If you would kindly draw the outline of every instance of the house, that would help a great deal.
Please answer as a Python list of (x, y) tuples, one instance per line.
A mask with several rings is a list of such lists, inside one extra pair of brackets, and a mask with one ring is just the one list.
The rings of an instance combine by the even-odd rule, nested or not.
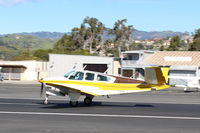
[(3, 76), (5, 81), (6, 80), (38, 80), (38, 79), (46, 77), (48, 74), (48, 62), (37, 61), (31, 60), (33, 61), (0, 61), (0, 72)]

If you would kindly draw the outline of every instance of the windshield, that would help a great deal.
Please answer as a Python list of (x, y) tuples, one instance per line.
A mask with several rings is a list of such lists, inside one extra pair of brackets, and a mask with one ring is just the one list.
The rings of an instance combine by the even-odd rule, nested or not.
[(74, 72), (70, 75), (69, 79), (76, 80), (83, 80), (84, 74), (83, 72)]
[(70, 75), (72, 75), (70, 74), (74, 72), (75, 71), (71, 71), (67, 73), (63, 76), (66, 78), (70, 77), (68, 76)]

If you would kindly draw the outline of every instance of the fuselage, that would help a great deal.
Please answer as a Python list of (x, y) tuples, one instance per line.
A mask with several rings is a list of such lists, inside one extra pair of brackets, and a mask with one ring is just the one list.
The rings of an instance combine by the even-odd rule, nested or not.
[(72, 71), (62, 76), (64, 77), (58, 77), (46, 78), (40, 81), (50, 86), (54, 86), (55, 87), (60, 88), (63, 93), (66, 93), (65, 89), (70, 89), (75, 91), (79, 91), (82, 93), (84, 93), (95, 96), (104, 95), (109, 95), (126, 93), (137, 92), (149, 91), (156, 88), (157, 90), (162, 89), (168, 88), (170, 86), (166, 85), (148, 84), (143, 81), (122, 77), (114, 76), (96, 72), (88, 71)]

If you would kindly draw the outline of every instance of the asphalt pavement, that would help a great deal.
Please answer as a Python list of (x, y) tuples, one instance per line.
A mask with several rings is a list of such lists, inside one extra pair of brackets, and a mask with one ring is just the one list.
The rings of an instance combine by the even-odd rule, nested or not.
[(83, 98), (80, 99), (78, 107), (70, 107), (68, 103), (69, 99), (66, 97), (50, 97), (50, 102), (47, 106), (42, 104), (42, 99), (39, 94), (41, 85), (35, 82), (25, 83), (4, 82), (0, 84), (0, 132), (5, 133), (79, 133), (148, 133), (200, 133), (200, 92), (191, 92), (185, 93), (183, 90), (175, 88), (171, 88), (167, 90), (121, 95), (111, 96), (111, 98), (103, 97), (95, 97), (92, 105), (88, 107), (83, 104)]

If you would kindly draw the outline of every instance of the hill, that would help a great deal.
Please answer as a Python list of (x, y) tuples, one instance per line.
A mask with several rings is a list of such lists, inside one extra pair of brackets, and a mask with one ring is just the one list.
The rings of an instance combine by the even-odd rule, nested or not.
[[(23, 52), (31, 52), (38, 49), (48, 49), (53, 48), (53, 46), (56, 42), (59, 39), (65, 34), (71, 34), (68, 32), (69, 33), (53, 32), (33, 32), (29, 33), (23, 32), (25, 33), (19, 33), (3, 35), (0, 35), (0, 59), (11, 59), (16, 56)], [(180, 32), (166, 31), (156, 31), (148, 32), (136, 30), (132, 33), (132, 37), (133, 39), (142, 40), (147, 40), (155, 38), (163, 38), (170, 37), (178, 35), (181, 36), (185, 35), (185, 34)], [(104, 39), (108, 39), (113, 37), (112, 35), (108, 35), (108, 28), (104, 33)]]
[(143, 31), (135, 30), (132, 34), (133, 39), (144, 40), (148, 40), (156, 38), (163, 38), (177, 36), (175, 35), (182, 36), (187, 34), (185, 33), (180, 32), (166, 31), (153, 31), (149, 32)]
[(43, 32), (33, 32), (27, 33), (29, 32), (15, 33), (18, 35), (29, 35), (41, 38), (52, 39), (52, 40), (61, 38), (64, 34), (65, 34), (67, 33), (55, 32), (47, 32), (41, 31)]
[[(133, 39), (144, 40), (148, 40), (156, 38), (163, 38), (170, 37), (178, 35), (181, 36), (186, 34), (181, 32), (165, 31), (152, 31), (148, 32), (144, 31), (136, 30), (132, 33), (132, 37)], [(32, 32), (30, 33), (25, 32), (21, 33), (15, 33), (18, 35), (29, 35), (41, 38), (49, 39), (53, 39), (52, 40), (61, 38), (64, 34), (69, 34), (67, 35), (71, 34), (68, 32), (64, 33), (60, 32)], [(107, 38), (112, 37), (107, 34), (105, 34), (104, 37)], [(109, 32), (104, 32), (107, 33)]]
[(41, 38), (29, 35), (12, 34), (8, 35), (0, 36), (0, 58), (6, 59), (10, 59), (18, 55), (19, 55), (20, 52), (27, 51), (25, 52), (29, 51), (30, 52), (37, 49), (47, 49), (52, 48), (56, 41), (57, 41), (56, 39), (52, 40), (52, 39)]

